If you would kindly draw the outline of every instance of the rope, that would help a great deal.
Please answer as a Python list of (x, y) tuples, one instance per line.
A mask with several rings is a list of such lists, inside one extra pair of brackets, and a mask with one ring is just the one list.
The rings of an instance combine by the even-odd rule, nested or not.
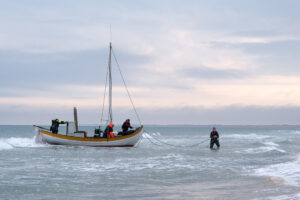
[(137, 148), (140, 143), (143, 139), (143, 137), (138, 141), (139, 142), (135, 144), (134, 147), (135, 148)]
[(101, 118), (100, 125), (102, 123), (103, 119), (104, 108), (105, 104), (106, 94), (107, 84), (108, 72), (109, 64), (107, 67), (106, 79), (105, 82), (105, 87), (103, 101), (102, 110), (101, 114)]
[[(183, 145), (185, 146), (179, 145), (175, 145), (168, 143), (162, 141), (154, 137), (152, 137), (152, 138), (161, 143), (169, 146), (175, 147), (188, 148), (197, 146), (211, 139), (209, 138), (210, 139), (206, 139), (202, 141), (201, 141), (198, 143), (191, 145)], [(144, 132), (148, 134), (150, 133)]]
[(130, 94), (126, 83), (121, 70), (119, 64), (117, 60), (113, 49), (112, 48), (112, 53), (117, 65), (119, 71), (124, 85), (126, 89), (128, 97), (129, 97), (131, 103), (137, 117), (140, 124), (140, 125), (142, 124), (139, 116), (137, 112), (132, 99)]
[[(158, 144), (154, 142), (147, 136), (148, 137), (144, 137), (147, 139), (153, 144), (157, 146), (163, 146), (160, 144)], [(148, 134), (148, 133), (147, 132), (147, 134)], [(152, 138), (153, 138), (153, 137), (152, 136)]]
[(135, 148), (137, 148), (140, 143), (144, 138), (148, 139), (151, 143), (157, 146), (163, 146), (160, 144), (158, 144), (154, 142), (147, 136), (143, 137), (142, 137), (134, 147)]

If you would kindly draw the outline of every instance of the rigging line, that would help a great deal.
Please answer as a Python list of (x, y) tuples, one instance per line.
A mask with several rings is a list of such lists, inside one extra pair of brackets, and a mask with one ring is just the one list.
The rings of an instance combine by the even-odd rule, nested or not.
[(100, 124), (101, 124), (103, 120), (103, 116), (105, 103), (106, 95), (107, 84), (108, 80), (107, 82), (108, 76), (108, 72), (109, 64), (107, 67), (106, 80), (105, 81), (105, 85), (104, 96), (103, 94), (104, 98), (103, 96), (103, 102), (101, 115), (101, 119)]
[(147, 139), (153, 144), (157, 146), (163, 146), (161, 144), (153, 142), (148, 136), (144, 137)]
[(132, 106), (139, 121), (140, 125), (142, 124), (139, 116), (137, 112), (132, 99), (130, 94), (126, 83), (121, 70), (119, 64), (117, 60), (113, 49), (112, 48), (112, 53), (117, 65), (119, 71), (124, 85), (126, 89), (127, 93), (128, 96), (131, 102)]
[(210, 139), (206, 139), (202, 141), (201, 141), (198, 143), (190, 145), (175, 145), (168, 143), (162, 141), (154, 137), (152, 138), (155, 139), (155, 140), (167, 145), (175, 147), (188, 148), (195, 147), (209, 140)]
[(137, 148), (142, 140), (144, 139), (143, 134), (141, 138), (134, 146), (134, 148)]
[[(208, 139), (204, 139), (206, 140), (201, 141), (198, 143), (191, 145), (183, 145), (185, 146), (179, 145), (175, 145), (164, 142), (159, 139), (155, 138), (157, 137), (152, 137), (152, 138), (161, 143), (167, 145), (174, 147), (178, 147), (185, 148), (194, 147), (199, 145), (209, 140), (211, 138)], [(146, 130), (145, 133), (147, 133)]]

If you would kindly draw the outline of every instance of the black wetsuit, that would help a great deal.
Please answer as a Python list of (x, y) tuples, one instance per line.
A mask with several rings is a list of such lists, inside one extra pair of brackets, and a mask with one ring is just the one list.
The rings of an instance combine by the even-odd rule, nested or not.
[(131, 128), (133, 127), (131, 126), (129, 121), (125, 121), (122, 126), (122, 129), (123, 133), (126, 133), (130, 127)]
[(217, 131), (212, 131), (210, 134), (211, 141), (210, 142), (210, 148), (212, 149), (214, 145), (215, 144), (216, 144), (218, 148), (220, 147), (219, 140), (218, 141), (219, 135)]
[(52, 124), (50, 128), (50, 129), (52, 132), (53, 133), (58, 133), (59, 124), (65, 124), (68, 122), (57, 120), (59, 119), (54, 119), (53, 121), (52, 119)]

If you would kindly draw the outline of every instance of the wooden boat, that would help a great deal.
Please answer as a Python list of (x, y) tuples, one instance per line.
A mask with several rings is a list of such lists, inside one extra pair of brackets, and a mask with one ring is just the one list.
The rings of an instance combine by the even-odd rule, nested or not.
[[(104, 133), (99, 129), (95, 129), (95, 135), (92, 137), (88, 137), (87, 131), (78, 131), (77, 109), (74, 106), (74, 122), (67, 122), (66, 131), (65, 135), (59, 132), (55, 134), (48, 129), (40, 126), (33, 125), (36, 127), (36, 136), (35, 140), (39, 143), (46, 143), (58, 145), (70, 145), (83, 146), (106, 147), (131, 147), (138, 143), (141, 138), (143, 134), (143, 126), (137, 113), (121, 72), (120, 71), (125, 87), (131, 102), (134, 110), (140, 123), (139, 127), (135, 129), (125, 133), (116, 135), (112, 138), (103, 138), (100, 133)], [(108, 113), (108, 120), (106, 120), (106, 126), (113, 123), (112, 112), (112, 73), (111, 66), (112, 50), (112, 46), (110, 42), (109, 60), (108, 64), (108, 68), (107, 79), (109, 83)], [(103, 114), (103, 107), (102, 112), (101, 121)], [(98, 136), (95, 137), (97, 131)], [(105, 94), (104, 96), (104, 102), (105, 100)], [(118, 65), (119, 71), (120, 69)]]
[(131, 147), (135, 145), (141, 138), (143, 133), (143, 126), (140, 127), (134, 130), (134, 132), (128, 135), (122, 136), (116, 136), (113, 138), (104, 138), (84, 137), (73, 136), (58, 134), (53, 133), (49, 131), (42, 127), (35, 126), (37, 130), (37, 134), (35, 139), (37, 143), (46, 143), (58, 145), (66, 145), (83, 146), (104, 147)]

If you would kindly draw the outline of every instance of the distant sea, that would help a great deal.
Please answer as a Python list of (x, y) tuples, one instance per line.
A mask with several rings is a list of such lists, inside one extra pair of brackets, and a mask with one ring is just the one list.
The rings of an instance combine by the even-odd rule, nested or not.
[[(210, 150), (208, 137), (212, 127), (208, 126), (145, 126), (145, 131), (142, 141), (134, 148), (106, 148), (62, 146), (35, 143), (35, 129), (31, 126), (2, 126), (0, 128), (0, 199), (19, 200), (27, 200), (54, 199), (63, 200), (70, 199), (74, 200), (93, 199), (150, 199), (193, 199), (264, 200), (268, 199), (277, 200), (287, 200), (300, 199), (300, 126), (215, 126), (219, 132), (221, 148), (217, 150)], [(91, 126), (80, 127), (89, 131), (90, 136), (95, 127)]]

